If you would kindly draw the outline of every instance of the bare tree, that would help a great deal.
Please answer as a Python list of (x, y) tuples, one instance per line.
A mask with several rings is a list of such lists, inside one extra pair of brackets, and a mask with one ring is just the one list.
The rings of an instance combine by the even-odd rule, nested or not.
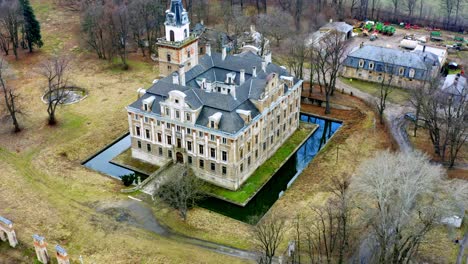
[(308, 59), (308, 53), (309, 51), (304, 40), (304, 37), (300, 36), (295, 37), (290, 39), (288, 44), (289, 48), (289, 53), (287, 59), (287, 64), (289, 68), (294, 74), (298, 78), (303, 79), (303, 74), (304, 64), (307, 57)]
[(408, 15), (411, 19), (413, 16), (414, 8), (416, 7), (417, 1), (418, 0), (406, 0), (406, 6), (408, 11)]
[(190, 169), (182, 175), (173, 175), (177, 177), (171, 177), (158, 189), (154, 195), (155, 196), (159, 197), (167, 203), (172, 207), (178, 210), (181, 218), (185, 221), (187, 218), (188, 210), (194, 206), (197, 201), (204, 197), (203, 188), (203, 182), (192, 173)]
[(47, 81), (47, 85), (45, 88), (45, 94), (44, 98), (47, 104), (48, 122), (49, 125), (55, 125), (57, 121), (56, 118), (56, 112), (57, 106), (63, 104), (64, 100), (68, 95), (67, 86), (67, 73), (69, 66), (69, 61), (67, 57), (61, 56), (55, 56), (50, 59), (40, 64), (38, 69), (38, 73), (44, 77)]
[(428, 81), (427, 85), (419, 89), (419, 93), (413, 93), (411, 102), (416, 105), (422, 118), (425, 122), (435, 153), (440, 157), (442, 161), (446, 161), (448, 155), (448, 166), (453, 168), (460, 149), (467, 140), (467, 133), (468, 129), (466, 119), (468, 115), (467, 106), (468, 89), (465, 88), (455, 93), (444, 92), (439, 89), (440, 83), (440, 77), (436, 77)]
[(284, 12), (280, 11), (274, 11), (269, 14), (260, 14), (257, 20), (257, 24), (256, 28), (263, 34), (264, 34), (268, 37), (273, 38), (276, 42), (276, 46), (279, 47), (280, 41), (284, 39), (289, 35), (290, 31), (289, 25), (290, 17), (289, 13)]
[(391, 2), (393, 6), (393, 20), (395, 21), (397, 20), (398, 10), (399, 5), (400, 1), (401, 0), (391, 0)]
[(85, 41), (89, 48), (91, 48), (97, 55), (99, 59), (111, 59), (114, 53), (114, 47), (112, 41), (112, 36), (109, 29), (109, 26), (112, 22), (112, 18), (105, 9), (102, 3), (93, 3), (84, 10), (81, 20), (81, 26)]
[(3, 93), (4, 100), (6, 108), (9, 118), (11, 118), (14, 128), (15, 133), (22, 131), (17, 118), (17, 115), (22, 113), (18, 105), (18, 100), (19, 96), (16, 92), (12, 86), (7, 85), (6, 80), (9, 74), (9, 68), (7, 63), (4, 59), (0, 58), (0, 94)]
[(127, 61), (128, 53), (128, 45), (130, 33), (129, 17), (128, 10), (127, 6), (125, 4), (121, 4), (114, 7), (110, 6), (113, 10), (111, 15), (112, 19), (112, 22), (109, 27), (111, 31), (112, 39), (113, 46), (116, 52), (119, 56), (124, 70), (128, 70), (128, 65)]
[(454, 9), (456, 4), (455, 1), (457, 0), (441, 0), (442, 9), (445, 11), (445, 15), (446, 25), (447, 26), (450, 24), (450, 20)]
[(372, 250), (375, 255), (371, 262), (386, 263), (408, 263), (414, 256), (425, 235), (435, 227), (443, 218), (453, 214), (458, 201), (462, 201), (467, 198), (468, 191), (466, 184), (453, 184), (445, 179), (445, 173), (441, 167), (431, 164), (426, 156), (418, 152), (398, 153), (392, 153), (385, 151), (378, 154), (373, 158), (363, 163), (351, 183), (350, 190), (355, 201), (363, 211), (362, 218), (363, 224), (369, 228), (370, 232), (367, 236), (367, 241), (376, 241), (371, 243)]
[(377, 99), (376, 104), (377, 111), (379, 115), (379, 120), (380, 124), (384, 124), (384, 114), (387, 104), (387, 99), (393, 90), (391, 86), (392, 81), (393, 77), (393, 73), (391, 73), (387, 75), (387, 70), (389, 66), (388, 67), (386, 63), (384, 66), (384, 72), (382, 78), (381, 76), (382, 79), (379, 85), (379, 95)]
[(163, 5), (159, 1), (147, 0), (133, 0), (129, 5), (130, 27), (134, 40), (142, 51), (144, 57), (145, 55), (145, 48), (147, 48), (149, 53), (151, 54), (156, 52), (155, 47), (160, 27), (161, 27), (164, 21), (164, 17), (160, 14), (163, 14)]
[(10, 38), (8, 34), (9, 33), (5, 31), (3, 27), (0, 27), (0, 49), (4, 51), (5, 56), (7, 56), (9, 55), (10, 43)]
[(269, 264), (273, 263), (273, 259), (279, 246), (283, 240), (286, 229), (286, 225), (285, 220), (281, 217), (277, 215), (268, 215), (261, 220), (253, 229), (253, 233), (252, 235), (254, 242), (257, 246), (261, 256), (260, 255), (259, 263), (265, 264)]
[(342, 34), (336, 31), (332, 31), (318, 43), (313, 43), (311, 47), (311, 53), (312, 61), (315, 65), (317, 76), (320, 85), (325, 89), (326, 105), (325, 113), (328, 114), (331, 112), (330, 105), (330, 96), (332, 96), (335, 89), (336, 79), (338, 76), (342, 63), (346, 49), (347, 44)]
[(1, 23), (8, 33), (15, 57), (18, 60), (18, 50), (20, 43), (18, 34), (20, 29), (23, 22), (23, 18), (21, 12), (21, 8), (19, 2), (15, 0), (4, 0), (0, 5), (0, 15)]

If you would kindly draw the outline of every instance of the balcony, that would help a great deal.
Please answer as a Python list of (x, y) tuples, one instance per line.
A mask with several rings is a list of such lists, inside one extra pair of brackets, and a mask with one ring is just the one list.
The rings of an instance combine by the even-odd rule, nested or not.
[(164, 38), (159, 38), (157, 42), (158, 45), (162, 45), (167, 46), (178, 48), (182, 47), (191, 42), (197, 39), (198, 37), (194, 35), (190, 35), (188, 38), (182, 41), (169, 41)]

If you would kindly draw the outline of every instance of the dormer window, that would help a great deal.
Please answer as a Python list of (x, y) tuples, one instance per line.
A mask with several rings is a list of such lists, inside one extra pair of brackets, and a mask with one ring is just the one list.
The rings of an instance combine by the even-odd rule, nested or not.
[(213, 129), (217, 129), (219, 128), (219, 124), (222, 117), (222, 113), (218, 112), (216, 112), (216, 113), (210, 116), (209, 117), (208, 127)]
[(373, 70), (374, 68), (374, 62), (369, 62), (369, 70)]
[(156, 97), (152, 96), (147, 98), (143, 100), (142, 99), (143, 110), (146, 111), (150, 111), (151, 109), (151, 107), (155, 99), (155, 98)]
[(360, 59), (362, 60), (359, 60), (359, 67), (362, 68), (364, 67), (364, 60)]
[(399, 75), (404, 75), (404, 73), (405, 69), (402, 67), (400, 67), (399, 70)]

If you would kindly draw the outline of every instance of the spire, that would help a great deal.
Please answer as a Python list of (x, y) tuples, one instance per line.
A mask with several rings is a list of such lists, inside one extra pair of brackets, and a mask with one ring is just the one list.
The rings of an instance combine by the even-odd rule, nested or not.
[(167, 10), (166, 11), (166, 20), (165, 25), (177, 26), (181, 26), (189, 23), (188, 16), (187, 12), (186, 11), (183, 6), (182, 0), (171, 0), (171, 4), (169, 9)]

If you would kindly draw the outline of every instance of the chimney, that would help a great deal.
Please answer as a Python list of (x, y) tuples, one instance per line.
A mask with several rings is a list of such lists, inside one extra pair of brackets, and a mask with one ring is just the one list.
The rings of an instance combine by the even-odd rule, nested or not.
[(227, 51), (226, 47), (223, 47), (222, 50), (222, 60), (224, 61), (225, 60), (227, 55)]
[(257, 77), (256, 69), (255, 65), (252, 69), (252, 75), (253, 77)]
[(179, 84), (183, 86), (185, 86), (186, 85), (185, 80), (185, 70), (184, 65), (180, 65), (179, 68), (178, 72), (179, 74)]
[(239, 81), (241, 86), (245, 81), (245, 69), (241, 69), (240, 72), (240, 79)]
[(211, 47), (210, 43), (206, 43), (206, 47), (205, 45), (206, 50), (206, 54), (209, 56), (211, 56)]
[(423, 52), (425, 52), (426, 46), (427, 45), (423, 45)]
[(173, 84), (179, 84), (179, 81), (178, 76), (176, 72), (175, 71), (172, 75), (173, 80)]
[(267, 62), (264, 60), (262, 62), (262, 70), (266, 73)]

